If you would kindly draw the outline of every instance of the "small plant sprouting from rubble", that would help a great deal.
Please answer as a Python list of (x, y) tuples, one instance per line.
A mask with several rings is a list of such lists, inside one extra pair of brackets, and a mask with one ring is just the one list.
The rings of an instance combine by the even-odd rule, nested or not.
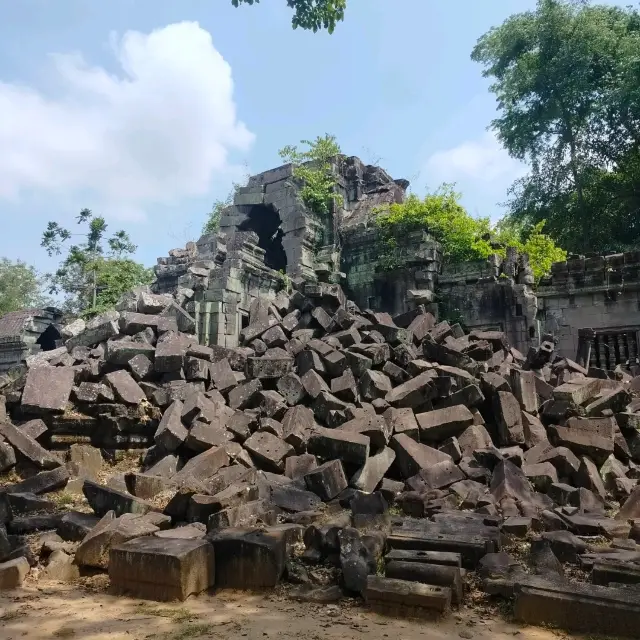
[(303, 201), (308, 208), (315, 213), (322, 216), (331, 213), (334, 205), (342, 205), (342, 196), (336, 191), (337, 183), (336, 175), (334, 171), (334, 163), (341, 154), (341, 150), (334, 135), (326, 134), (322, 137), (318, 136), (315, 140), (302, 140), (301, 144), (307, 146), (308, 150), (301, 150), (296, 146), (289, 145), (280, 150), (279, 154), (284, 161), (293, 165), (293, 177), (302, 183), (300, 194)]

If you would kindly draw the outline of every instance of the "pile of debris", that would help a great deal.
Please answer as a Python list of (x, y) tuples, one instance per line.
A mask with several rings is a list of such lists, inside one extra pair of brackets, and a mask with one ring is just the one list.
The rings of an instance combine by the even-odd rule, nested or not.
[[(47, 577), (71, 579), (87, 567), (107, 569), (113, 589), (155, 599), (183, 598), (212, 586), (242, 588), (272, 587), (284, 578), (299, 584), (298, 596), (325, 600), (341, 593), (362, 594), (373, 606), (443, 612), (464, 600), (467, 572), (477, 571), (488, 593), (516, 598), (516, 615), (528, 622), (549, 622), (592, 631), (606, 622), (607, 633), (635, 633), (640, 617), (640, 564), (640, 380), (623, 371), (588, 370), (568, 359), (556, 357), (551, 335), (525, 356), (509, 346), (503, 332), (475, 330), (466, 336), (460, 325), (437, 321), (422, 306), (396, 317), (357, 308), (335, 284), (298, 282), (273, 300), (255, 299), (239, 348), (198, 345), (194, 320), (182, 307), (182, 300), (141, 290), (130, 294), (113, 313), (65, 327), (66, 345), (31, 359), (24, 375), (0, 383), (0, 473), (15, 468), (25, 479), (3, 487), (0, 503), (0, 587), (19, 584), (31, 567), (39, 565)], [(119, 450), (141, 448), (140, 468), (98, 483), (105, 457), (117, 459)], [(81, 489), (93, 513), (65, 511), (45, 494)], [(513, 538), (532, 543), (523, 565), (501, 550)], [(563, 577), (563, 562), (578, 566), (591, 581), (578, 583)], [(43, 530), (35, 551), (28, 535)], [(615, 623), (602, 613), (616, 610)], [(327, 574), (339, 584), (327, 586)]]

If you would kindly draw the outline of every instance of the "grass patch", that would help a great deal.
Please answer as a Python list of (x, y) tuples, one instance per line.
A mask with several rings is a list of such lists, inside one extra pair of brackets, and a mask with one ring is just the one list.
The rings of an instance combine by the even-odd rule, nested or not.
[(206, 635), (210, 637), (214, 634), (214, 624), (198, 623), (196, 624), (189, 624), (185, 625), (181, 628), (161, 636), (162, 640), (189, 640), (195, 638), (199, 638)]
[(50, 494), (50, 498), (57, 506), (62, 507), (73, 505), (76, 501), (76, 497), (69, 493), (63, 491), (63, 492), (52, 494)]
[(172, 608), (164, 607), (157, 607), (145, 603), (138, 604), (136, 613), (140, 615), (155, 616), (169, 619), (173, 622), (178, 623), (182, 623), (190, 621), (196, 617), (194, 613), (190, 611), (185, 607)]

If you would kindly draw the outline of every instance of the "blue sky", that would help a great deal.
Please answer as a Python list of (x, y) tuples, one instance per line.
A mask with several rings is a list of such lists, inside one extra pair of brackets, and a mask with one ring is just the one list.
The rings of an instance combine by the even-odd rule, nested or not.
[(472, 214), (499, 217), (508, 186), (524, 169), (506, 155), (486, 129), (495, 112), (495, 103), (479, 67), (468, 57), (478, 37), (512, 13), (533, 8), (535, 0), (349, 0), (345, 19), (332, 35), (290, 29), (291, 14), (284, 0), (263, 0), (259, 6), (232, 8), (230, 0), (20, 0), (0, 1), (0, 256), (24, 260), (45, 271), (55, 266), (40, 247), (41, 232), (49, 219), (69, 224), (83, 206), (105, 215), (112, 231), (124, 227), (139, 246), (137, 258), (148, 265), (190, 239), (196, 239), (211, 202), (228, 194), (232, 180), (279, 165), (278, 148), (328, 132), (336, 135), (343, 151), (382, 165), (396, 178), (407, 177), (418, 195), (444, 181), (456, 181)]

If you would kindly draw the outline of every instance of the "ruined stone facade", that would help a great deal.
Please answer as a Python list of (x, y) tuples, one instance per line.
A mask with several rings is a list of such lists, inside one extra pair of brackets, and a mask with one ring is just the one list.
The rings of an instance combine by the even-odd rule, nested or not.
[(53, 350), (61, 338), (59, 331), (63, 313), (53, 307), (47, 308), (29, 309), (7, 313), (0, 318), (0, 373), (6, 372), (21, 365), (29, 355), (33, 355), (41, 351)]
[[(585, 365), (608, 369), (628, 361), (635, 362), (639, 355), (640, 335), (640, 250), (607, 256), (570, 258), (567, 262), (553, 264), (550, 277), (542, 281), (536, 292), (538, 299), (539, 313), (545, 332), (553, 333), (558, 338), (558, 349), (561, 354), (575, 358), (584, 343)], [(594, 334), (586, 333), (584, 329), (594, 329)]]
[(574, 359), (581, 343), (580, 329), (596, 328), (601, 338), (591, 338), (590, 365), (606, 367), (638, 357), (640, 318), (640, 252), (604, 257), (578, 258), (553, 265), (551, 276), (534, 289), (534, 279), (526, 257), (508, 249), (507, 257), (443, 266), (440, 245), (424, 230), (396, 237), (393, 245), (384, 244), (372, 219), (379, 207), (404, 200), (407, 180), (395, 180), (382, 168), (364, 164), (356, 157), (340, 157), (334, 166), (342, 204), (326, 215), (319, 215), (304, 205), (290, 164), (250, 177), (248, 184), (237, 191), (233, 205), (223, 212), (218, 234), (206, 235), (158, 260), (156, 292), (178, 292), (178, 298), (195, 318), (201, 343), (237, 347), (240, 330), (249, 324), (252, 302), (259, 297), (271, 300), (295, 278), (340, 285), (359, 307), (397, 314), (424, 304), (444, 318), (461, 322), (470, 329), (503, 329), (514, 346), (524, 353), (538, 345), (543, 334), (552, 332), (558, 341), (558, 353)]
[(159, 259), (155, 268), (157, 281), (153, 288), (157, 293), (183, 291), (186, 309), (196, 317), (198, 337), (202, 343), (236, 347), (240, 330), (249, 324), (252, 303), (258, 296), (270, 300), (294, 278), (302, 278), (307, 281), (340, 284), (360, 307), (398, 313), (432, 300), (440, 259), (440, 246), (424, 231), (399, 238), (393, 251), (394, 262), (403, 266), (391, 271), (380, 268), (378, 261), (380, 250), (378, 234), (370, 222), (375, 209), (386, 204), (403, 201), (408, 181), (394, 180), (381, 168), (363, 164), (357, 157), (341, 157), (336, 162), (337, 189), (342, 197), (342, 204), (325, 216), (310, 210), (302, 201), (290, 164), (254, 176), (235, 195), (234, 204), (223, 212), (218, 234), (204, 235), (197, 243), (189, 243), (185, 249), (173, 250), (168, 257)]

